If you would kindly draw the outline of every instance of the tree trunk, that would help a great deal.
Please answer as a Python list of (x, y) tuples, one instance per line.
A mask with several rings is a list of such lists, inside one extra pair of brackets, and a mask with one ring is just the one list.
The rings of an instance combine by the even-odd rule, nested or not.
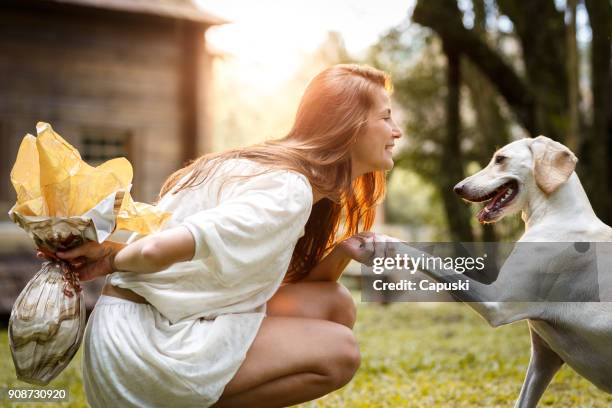
[(520, 42), (525, 70), (525, 79), (535, 102), (536, 133), (545, 135), (559, 141), (563, 142), (566, 136), (567, 118), (567, 102), (568, 98), (566, 69), (560, 68), (566, 60), (566, 51), (564, 14), (556, 9), (554, 0), (496, 0), (501, 12), (509, 17)]
[(579, 70), (576, 31), (576, 16), (577, 0), (567, 0), (567, 14), (569, 18), (566, 31), (567, 57), (568, 95), (568, 124), (565, 142), (566, 146), (579, 155), (580, 140), (579, 125), (580, 121), (578, 108), (580, 99), (579, 96), (579, 84), (578, 86)]
[(442, 146), (442, 159), (440, 163), (440, 178), (439, 183), (452, 239), (454, 241), (472, 242), (474, 240), (470, 224), (470, 211), (453, 192), (454, 185), (464, 177), (463, 166), (460, 148), (460, 114), (459, 110), (460, 96), (460, 55), (454, 48), (444, 45), (444, 49), (447, 59), (447, 90), (448, 88), (446, 111), (446, 139)]
[(588, 173), (590, 199), (597, 214), (605, 222), (612, 223), (612, 182), (612, 167), (610, 163), (612, 144), (609, 119), (610, 102), (609, 89), (611, 58), (612, 8), (608, 0), (584, 0), (589, 16), (592, 33), (591, 56), (591, 76), (593, 103), (593, 120), (587, 143)]
[[(477, 139), (478, 145), (474, 153), (475, 158), (482, 167), (486, 166), (497, 148), (509, 142), (509, 134), (506, 121), (502, 115), (498, 100), (498, 94), (490, 82), (469, 59), (462, 59), (462, 77), (470, 92), (471, 103), (475, 110), (478, 127), (478, 132), (481, 138)], [(473, 31), (477, 33), (486, 42), (486, 8), (484, 0), (474, 0), (473, 5), (475, 18)], [(482, 224), (480, 237), (483, 242), (497, 242), (497, 236), (495, 224)]]

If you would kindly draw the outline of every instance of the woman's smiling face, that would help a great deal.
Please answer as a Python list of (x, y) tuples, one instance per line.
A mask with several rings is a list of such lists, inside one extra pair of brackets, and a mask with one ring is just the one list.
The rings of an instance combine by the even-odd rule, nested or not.
[(391, 117), (390, 100), (388, 93), (384, 88), (380, 87), (375, 91), (374, 100), (374, 104), (369, 113), (367, 127), (364, 133), (358, 136), (356, 141), (351, 150), (352, 168), (352, 179), (366, 173), (381, 170), (391, 170), (394, 164), (392, 156), (392, 150), (395, 143), (395, 139), (401, 137), (401, 131)]

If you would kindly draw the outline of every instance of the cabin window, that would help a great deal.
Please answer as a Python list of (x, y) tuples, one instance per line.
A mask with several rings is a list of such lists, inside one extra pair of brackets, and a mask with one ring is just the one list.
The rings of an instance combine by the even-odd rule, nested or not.
[(124, 129), (96, 128), (86, 128), (82, 130), (81, 143), (81, 147), (80, 151), (82, 159), (90, 165), (96, 166), (108, 160), (119, 157), (124, 157), (131, 161), (130, 153), (132, 140), (132, 132)]

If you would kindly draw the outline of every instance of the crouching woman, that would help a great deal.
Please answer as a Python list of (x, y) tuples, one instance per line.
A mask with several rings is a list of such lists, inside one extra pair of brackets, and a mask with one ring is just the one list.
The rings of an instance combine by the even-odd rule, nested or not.
[(133, 235), (126, 244), (112, 242), (90, 243), (58, 255), (73, 264), (83, 281), (106, 275), (106, 284), (86, 327), (84, 339), (83, 378), (87, 400), (92, 407), (215, 406), (285, 406), (315, 399), (343, 386), (353, 377), (360, 363), (359, 349), (352, 330), (356, 308), (348, 291), (336, 281), (350, 260), (362, 256), (357, 233), (372, 227), (377, 202), (385, 195), (385, 171), (393, 168), (392, 149), (400, 133), (391, 116), (389, 97), (390, 81), (385, 73), (366, 66), (336, 65), (318, 74), (309, 84), (301, 100), (292, 130), (283, 138), (244, 148), (203, 156), (173, 174), (163, 186), (157, 208), (172, 212), (172, 217), (162, 231), (145, 237)]

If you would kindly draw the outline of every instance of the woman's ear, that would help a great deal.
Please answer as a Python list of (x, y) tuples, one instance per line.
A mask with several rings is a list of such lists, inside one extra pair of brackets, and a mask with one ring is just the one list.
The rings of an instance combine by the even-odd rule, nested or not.
[(539, 188), (547, 195), (552, 193), (565, 183), (574, 170), (578, 160), (574, 154), (564, 145), (544, 136), (538, 136), (532, 140), (530, 146), (534, 161), (534, 166), (533, 170), (536, 183)]

